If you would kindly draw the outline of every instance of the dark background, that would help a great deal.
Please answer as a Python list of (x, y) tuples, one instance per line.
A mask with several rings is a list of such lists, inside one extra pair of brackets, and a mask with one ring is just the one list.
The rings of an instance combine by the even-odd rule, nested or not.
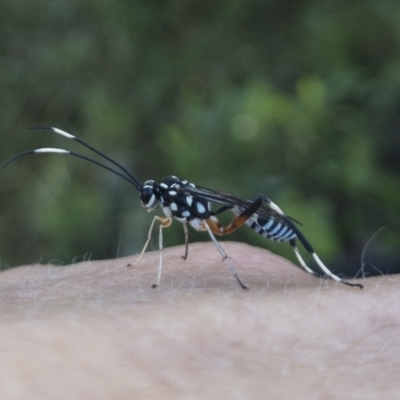
[[(302, 230), (319, 254), (336, 273), (356, 274), (361, 266), (361, 254), (369, 238), (384, 225), (365, 251), (366, 274), (400, 271), (398, 244), (400, 237), (400, 3), (391, 1), (206, 1), (122, 1), (100, 0), (38, 1), (19, 0), (3, 3), (0, 18), (0, 163), (19, 152), (39, 147), (64, 147), (93, 156), (78, 144), (46, 131), (23, 131), (27, 126), (52, 125), (75, 134), (124, 164), (141, 182), (174, 174), (198, 184), (249, 198), (263, 191), (288, 214), (303, 222)], [(112, 258), (140, 252), (153, 216), (141, 208), (136, 189), (114, 175), (80, 160), (54, 155), (21, 158), (0, 173), (0, 255), (2, 268), (36, 262), (70, 263), (86, 259)], [(273, 244), (245, 227), (227, 238), (269, 248), (294, 260), (288, 244)], [(165, 246), (183, 243), (182, 227), (177, 221), (165, 233)], [(206, 233), (193, 233), (191, 240), (209, 240)], [(156, 238), (151, 247), (157, 249)]]

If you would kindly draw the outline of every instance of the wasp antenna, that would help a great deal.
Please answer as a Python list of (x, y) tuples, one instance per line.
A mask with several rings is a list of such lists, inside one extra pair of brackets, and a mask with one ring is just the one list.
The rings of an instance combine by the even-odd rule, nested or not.
[(101, 167), (119, 176), (128, 182), (136, 187), (136, 185), (130, 178), (116, 170), (110, 167), (95, 160), (80, 154), (68, 150), (57, 148), (40, 148), (38, 149), (30, 150), (16, 155), (6, 162), (1, 168), (2, 171), (6, 167), (12, 162), (16, 159), (26, 155), (35, 154), (52, 153), (63, 154), (73, 156), (84, 160), (94, 164)]
[[(18, 158), (19, 158), (26, 155), (33, 154), (37, 151), (35, 150), (29, 150), (31, 151), (26, 151), (22, 153), (18, 154), (14, 156), (10, 159), (4, 164), (1, 166), (0, 170), (1, 170), (5, 169), (8, 165)], [(45, 150), (43, 149), (36, 149), (39, 150)], [(59, 151), (57, 152), (61, 153), (63, 152)], [(60, 150), (62, 149), (57, 149)]]
[(73, 135), (58, 128), (53, 127), (39, 126), (31, 127), (25, 130), (49, 130), (55, 133), (63, 136), (67, 138), (75, 141), (79, 143), (92, 151), (116, 166), (124, 172), (130, 179), (132, 184), (140, 191), (142, 186), (128, 170), (122, 165), (108, 156), (98, 150), (81, 139), (80, 139)]
[(76, 137), (71, 134), (60, 129), (53, 127), (39, 126), (36, 126), (32, 127), (26, 128), (26, 130), (49, 130), (59, 134), (66, 137), (70, 139), (77, 139)]

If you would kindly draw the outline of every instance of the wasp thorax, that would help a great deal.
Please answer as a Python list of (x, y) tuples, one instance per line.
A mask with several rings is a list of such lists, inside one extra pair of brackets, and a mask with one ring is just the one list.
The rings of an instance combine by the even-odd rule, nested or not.
[(146, 208), (150, 208), (154, 207), (156, 199), (157, 199), (158, 187), (157, 183), (153, 180), (150, 180), (145, 182), (142, 188), (140, 196), (141, 202), (143, 207)]

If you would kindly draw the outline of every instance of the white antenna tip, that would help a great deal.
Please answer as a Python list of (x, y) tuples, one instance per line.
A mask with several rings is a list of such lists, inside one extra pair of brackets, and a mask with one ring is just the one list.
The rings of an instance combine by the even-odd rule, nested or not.
[(53, 127), (50, 128), (54, 131), (54, 132), (66, 137), (70, 139), (74, 139), (75, 137), (72, 135), (60, 129)]
[(69, 154), (70, 152), (66, 150), (62, 149), (54, 148), (42, 148), (34, 150), (34, 153), (54, 153)]

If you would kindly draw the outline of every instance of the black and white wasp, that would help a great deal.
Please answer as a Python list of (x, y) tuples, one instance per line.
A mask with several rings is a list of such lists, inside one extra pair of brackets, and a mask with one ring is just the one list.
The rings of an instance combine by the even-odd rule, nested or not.
[[(82, 140), (66, 132), (54, 127), (34, 127), (28, 129), (40, 129), (49, 130), (81, 144), (115, 166), (118, 170), (81, 154), (60, 148), (41, 148), (20, 153), (13, 157), (3, 165), (1, 170), (16, 159), (23, 156), (33, 154), (53, 153), (73, 156), (97, 165), (119, 176), (134, 186), (140, 193), (141, 206), (151, 212), (159, 203), (166, 217), (154, 216), (149, 230), (147, 240), (139, 257), (137, 263), (146, 250), (151, 240), (152, 231), (156, 221), (160, 222), (159, 229), (159, 247), (160, 253), (157, 283), (152, 286), (157, 287), (160, 283), (162, 271), (163, 229), (170, 226), (173, 218), (182, 223), (185, 237), (185, 254), (182, 258), (186, 259), (188, 254), (188, 225), (198, 231), (207, 231), (222, 257), (227, 262), (232, 274), (243, 289), (247, 289), (238, 276), (235, 269), (224, 250), (214, 236), (232, 233), (245, 223), (258, 233), (271, 240), (289, 242), (293, 248), (302, 268), (309, 273), (319, 277), (326, 276), (338, 282), (351, 286), (364, 287), (360, 284), (351, 283), (332, 273), (321, 261), (308, 241), (295, 225), (292, 218), (285, 215), (281, 209), (264, 195), (259, 195), (251, 200), (246, 199), (226, 193), (200, 187), (174, 176), (165, 177), (159, 184), (153, 180), (149, 180), (141, 184), (136, 179), (125, 167)], [(300, 241), (307, 251), (311, 253), (317, 264), (323, 273), (316, 273), (306, 265), (296, 246), (296, 238)], [(218, 218), (218, 214), (228, 210), (234, 214), (233, 221), (224, 227)], [(214, 211), (211, 203), (222, 205), (218, 210)]]

